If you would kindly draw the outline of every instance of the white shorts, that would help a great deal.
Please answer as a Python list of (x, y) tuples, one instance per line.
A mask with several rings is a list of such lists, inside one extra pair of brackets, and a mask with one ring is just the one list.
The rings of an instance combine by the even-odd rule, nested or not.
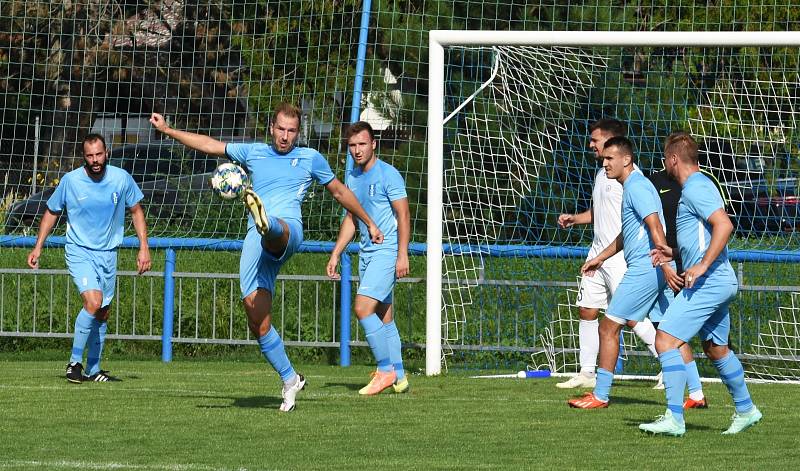
[(626, 265), (618, 266), (613, 265), (608, 267), (603, 266), (595, 272), (593, 276), (582, 276), (577, 296), (577, 300), (575, 304), (580, 307), (588, 308), (605, 309), (607, 308), (613, 295), (622, 279), (626, 270)]

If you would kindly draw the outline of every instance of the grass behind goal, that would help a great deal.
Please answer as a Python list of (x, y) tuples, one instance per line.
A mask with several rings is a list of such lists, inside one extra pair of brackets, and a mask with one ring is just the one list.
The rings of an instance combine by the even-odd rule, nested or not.
[(792, 469), (800, 458), (796, 440), (800, 387), (785, 385), (750, 385), (754, 399), (765, 415), (761, 424), (736, 437), (721, 436), (734, 409), (722, 384), (704, 384), (711, 408), (687, 413), (687, 435), (681, 439), (647, 436), (637, 430), (638, 423), (651, 420), (664, 409), (664, 392), (652, 390), (650, 382), (624, 382), (615, 386), (609, 410), (583, 411), (569, 409), (565, 401), (574, 393), (554, 388), (556, 380), (476, 379), (451, 374), (444, 377), (411, 376), (411, 393), (363, 398), (356, 393), (368, 378), (368, 367), (347, 368), (302, 365), (298, 369), (308, 377), (308, 386), (298, 399), (298, 409), (290, 414), (278, 413), (280, 381), (263, 362), (183, 362), (171, 363), (111, 360), (104, 365), (125, 381), (118, 383), (72, 385), (63, 380), (63, 362), (0, 360), (4, 378), (0, 388), (0, 437), (0, 469), (125, 469), (150, 470), (275, 469), (365, 469), (377, 466), (401, 469), (635, 469), (755, 468)]

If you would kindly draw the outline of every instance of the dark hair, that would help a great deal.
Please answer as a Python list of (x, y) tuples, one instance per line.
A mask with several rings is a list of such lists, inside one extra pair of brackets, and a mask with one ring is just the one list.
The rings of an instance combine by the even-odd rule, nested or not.
[(607, 140), (604, 145), (604, 149), (608, 149), (612, 147), (615, 147), (620, 150), (623, 155), (629, 155), (632, 159), (632, 161), (635, 161), (635, 156), (633, 150), (633, 145), (631, 141), (625, 137), (621, 136), (616, 136)]
[(625, 136), (627, 133), (627, 127), (625, 123), (616, 119), (607, 118), (603, 118), (592, 123), (589, 127), (589, 131), (590, 133), (597, 129), (600, 129), (609, 133), (616, 137), (617, 136)]
[(374, 131), (372, 127), (368, 122), (364, 121), (359, 121), (349, 125), (345, 132), (344, 136), (345, 140), (349, 140), (353, 136), (363, 131), (367, 131), (370, 137), (370, 140), (375, 140)]
[(85, 144), (93, 142), (98, 141), (102, 142), (104, 149), (108, 150), (107, 149), (106, 141), (102, 135), (95, 133), (90, 133), (83, 138), (82, 143), (81, 149), (85, 148)]
[(664, 144), (664, 154), (667, 155), (671, 153), (677, 153), (683, 162), (687, 161), (693, 164), (698, 164), (698, 144), (689, 133), (682, 131), (674, 132), (667, 137)]
[(300, 121), (301, 117), (301, 111), (295, 106), (287, 102), (282, 102), (277, 105), (274, 111), (272, 118), (271, 124), (274, 124), (277, 120), (278, 115), (282, 114), (290, 118), (294, 118)]

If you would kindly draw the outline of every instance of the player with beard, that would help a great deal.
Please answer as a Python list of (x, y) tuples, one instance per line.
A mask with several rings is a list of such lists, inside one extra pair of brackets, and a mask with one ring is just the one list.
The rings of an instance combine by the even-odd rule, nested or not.
[[(83, 306), (75, 319), (73, 344), (70, 359), (65, 371), (68, 382), (79, 383), (86, 380), (102, 382), (119, 380), (100, 368), (100, 361), (105, 339), (110, 304), (114, 294), (117, 263), (117, 248), (123, 240), (125, 207), (131, 212), (134, 227), (140, 246), (137, 258), (137, 270), (140, 275), (149, 270), (151, 265), (144, 211), (139, 203), (144, 196), (129, 173), (120, 168), (108, 165), (108, 151), (103, 136), (89, 133), (83, 141), (84, 166), (65, 174), (47, 202), (47, 208), (42, 216), (35, 246), (26, 258), (30, 268), (37, 269), (44, 243), (57, 221), (59, 213), (66, 210), (68, 221), (65, 249), (67, 267), (81, 295)], [(86, 375), (82, 363), (87, 344)]]

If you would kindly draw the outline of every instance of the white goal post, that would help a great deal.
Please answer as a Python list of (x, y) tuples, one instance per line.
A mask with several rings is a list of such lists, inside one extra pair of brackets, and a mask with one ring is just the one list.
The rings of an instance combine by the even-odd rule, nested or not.
[(441, 373), (443, 357), (442, 313), (443, 305), (443, 191), (445, 167), (444, 162), (444, 131), (446, 123), (445, 110), (445, 47), (454, 46), (462, 47), (469, 46), (481, 47), (506, 46), (573, 47), (617, 46), (622, 47), (792, 47), (800, 46), (800, 32), (654, 32), (528, 31), (467, 31), (433, 30), (429, 35), (428, 157), (427, 208), (426, 353), (426, 375), (436, 375)]

